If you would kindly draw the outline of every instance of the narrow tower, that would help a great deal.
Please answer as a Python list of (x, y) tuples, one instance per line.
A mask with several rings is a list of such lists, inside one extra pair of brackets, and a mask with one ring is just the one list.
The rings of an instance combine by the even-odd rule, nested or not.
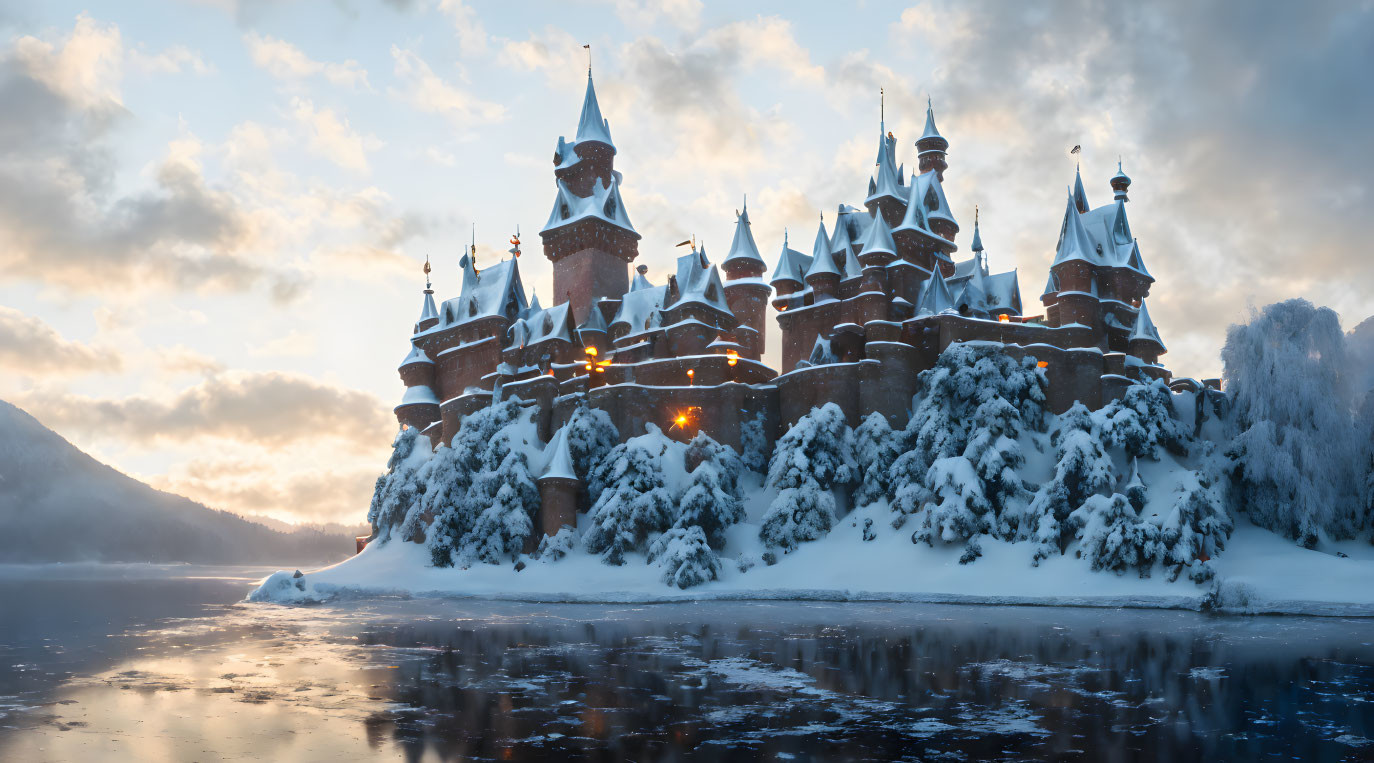
[(748, 214), (746, 197), (742, 212), (737, 215), (736, 230), (730, 250), (722, 264), (726, 276), (724, 293), (731, 311), (740, 322), (735, 331), (737, 341), (741, 346), (741, 356), (758, 361), (765, 351), (765, 329), (766, 309), (771, 289), (762, 279), (767, 267), (760, 254), (754, 239)]
[(933, 115), (933, 109), (928, 98), (927, 117), (923, 133), (917, 142), (919, 170), (923, 174), (934, 170), (939, 181), (943, 182), (943, 173), (947, 168), (946, 154), (949, 144), (947, 140), (941, 136), (936, 127)]
[(628, 288), (628, 264), (636, 258), (639, 235), (630, 222), (619, 192), (621, 176), (614, 168), (615, 149), (606, 120), (602, 117), (589, 67), (587, 84), (577, 131), (573, 142), (560, 137), (554, 156), (556, 196), (548, 221), (540, 232), (545, 254), (553, 264), (554, 293), (569, 298), (577, 325), (586, 320), (596, 298), (620, 299)]

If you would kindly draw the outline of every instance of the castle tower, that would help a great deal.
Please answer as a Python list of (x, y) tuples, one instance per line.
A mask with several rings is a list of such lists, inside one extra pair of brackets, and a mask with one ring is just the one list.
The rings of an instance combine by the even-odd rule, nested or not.
[(556, 195), (550, 217), (540, 233), (545, 254), (553, 264), (554, 294), (567, 296), (573, 307), (575, 322), (579, 324), (587, 319), (593, 301), (598, 298), (619, 299), (628, 289), (628, 264), (636, 258), (639, 235), (630, 222), (619, 189), (622, 175), (614, 169), (615, 148), (611, 138), (608, 123), (602, 116), (589, 69), (586, 91), (575, 139), (570, 142), (560, 136), (554, 156)]
[(1071, 193), (1075, 207), (1080, 214), (1087, 213), (1091, 208), (1086, 196), (1086, 192), (1082, 181), (1080, 168), (1076, 165), (1074, 186)]
[(406, 391), (400, 404), (395, 407), (394, 412), (400, 425), (414, 427), (423, 431), (432, 423), (440, 420), (440, 401), (434, 389), (436, 381), (435, 364), (419, 347), (412, 347), (399, 366), (398, 373), (406, 387)]
[(414, 327), (414, 333), (418, 334), (427, 330), (438, 323), (438, 313), (434, 297), (434, 292), (430, 280), (431, 266), (427, 256), (423, 269), (426, 279), (421, 315)]
[(947, 168), (946, 154), (949, 144), (939, 133), (936, 127), (933, 115), (933, 110), (928, 98), (927, 117), (923, 133), (916, 143), (920, 173), (935, 171), (938, 180), (943, 181), (943, 173)]
[(818, 304), (835, 298), (838, 286), (842, 275), (830, 250), (830, 238), (822, 219), (819, 223), (818, 231), (813, 246), (813, 251), (810, 264), (804, 276), (805, 283), (813, 289), (814, 302)]
[(1127, 192), (1132, 180), (1125, 174), (1119, 160), (1117, 173), (1110, 180), (1110, 185), (1114, 192), (1114, 200), (1124, 202), (1128, 201)]
[(729, 252), (721, 264), (726, 276), (724, 293), (731, 311), (740, 322), (735, 332), (743, 357), (759, 361), (765, 350), (765, 329), (766, 309), (771, 288), (761, 279), (767, 269), (753, 237), (745, 199), (743, 210), (737, 215), (736, 230)]
[(539, 523), (526, 542), (526, 553), (536, 550), (542, 536), (554, 536), (564, 525), (576, 527), (577, 496), (581, 481), (576, 477), (568, 441), (568, 427), (564, 426), (557, 430), (544, 451), (544, 464), (536, 481), (540, 495)]
[(1140, 306), (1136, 321), (1128, 338), (1128, 351), (1132, 355), (1151, 365), (1157, 365), (1159, 356), (1167, 351), (1160, 337), (1157, 329), (1150, 318), (1146, 305), (1142, 302)]
[(900, 223), (905, 213), (907, 192), (904, 175), (904, 166), (900, 167), (895, 162), (896, 142), (895, 137), (885, 131), (885, 124), (881, 122), (875, 174), (870, 180), (865, 206), (871, 215), (881, 215), (887, 222), (889, 227), (894, 227)]

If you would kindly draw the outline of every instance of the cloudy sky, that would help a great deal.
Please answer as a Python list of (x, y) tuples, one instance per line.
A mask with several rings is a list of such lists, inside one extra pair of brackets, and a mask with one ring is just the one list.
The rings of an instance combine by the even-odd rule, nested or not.
[(559, 134), (574, 132), (590, 42), (601, 103), (617, 141), (627, 209), (643, 236), (640, 258), (660, 280), (679, 240), (694, 233), (717, 259), (726, 253), (740, 196), (747, 192), (757, 240), (771, 263), (787, 227), (809, 243), (818, 211), (862, 202), (874, 150), (879, 88), (886, 88), (888, 121), (911, 167), (927, 94), (951, 146), (945, 186), (968, 241), (976, 203), (994, 269), (1018, 268), (1026, 305), (1038, 305), (1079, 143), (1090, 201), (1105, 203), (1118, 155), (1134, 180), (1129, 213), (1156, 282), (1150, 305), (1178, 375), (1215, 376), (1225, 327), (1253, 307), (1295, 295), (1337, 309), (1348, 329), (1374, 311), (1374, 257), (1368, 245), (1374, 126), (1374, 3), (1052, 3), (812, 4), (629, 0), (511, 3), (456, 0), (217, 0), (89, 2), (0, 0), (0, 393), (90, 453), (146, 481), (221, 508), (297, 521), (361, 520), (372, 481), (385, 460), (401, 388), (395, 372), (420, 305), (421, 261), (431, 255), (440, 296), (452, 296), (459, 280), (455, 262), (474, 224), (481, 257), (495, 259), (518, 224), (530, 245), (520, 263), (526, 284), (549, 296), (550, 270), (535, 244), (552, 200), (551, 156)]

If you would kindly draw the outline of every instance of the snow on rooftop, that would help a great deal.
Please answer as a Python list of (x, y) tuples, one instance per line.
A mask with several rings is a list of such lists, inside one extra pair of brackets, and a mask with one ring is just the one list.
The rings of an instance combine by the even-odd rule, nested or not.
[(440, 402), (432, 389), (426, 385), (418, 385), (407, 387), (401, 402), (396, 408), (412, 405), (433, 405), (438, 406)]
[(556, 431), (543, 452), (544, 459), (538, 479), (555, 478), (577, 480), (569, 445), (568, 436), (569, 427), (565, 424)]
[(756, 262), (762, 265), (763, 260), (753, 237), (748, 213), (746, 200), (743, 210), (737, 215), (736, 228), (731, 247), (723, 262), (744, 261)]

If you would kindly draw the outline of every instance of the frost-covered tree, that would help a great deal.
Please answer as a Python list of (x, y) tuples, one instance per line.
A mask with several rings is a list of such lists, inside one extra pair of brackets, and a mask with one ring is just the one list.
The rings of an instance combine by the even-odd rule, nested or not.
[(394, 528), (402, 522), (409, 511), (420, 502), (425, 490), (425, 482), (419, 477), (426, 464), (427, 439), (422, 439), (417, 428), (408, 427), (399, 431), (393, 441), (392, 452), (387, 464), (387, 473), (378, 477), (368, 512), (368, 519), (376, 539), (384, 543), (390, 538)]
[(1150, 522), (1142, 521), (1126, 496), (1116, 492), (1110, 497), (1102, 495), (1091, 495), (1069, 515), (1067, 523), (1077, 528), (1081, 553), (1088, 558), (1094, 571), (1109, 570), (1120, 574), (1129, 569), (1136, 569), (1141, 577), (1149, 577), (1151, 569), (1160, 555), (1159, 528)]
[(1200, 472), (1190, 472), (1172, 506), (1160, 525), (1159, 540), (1162, 551), (1162, 560), (1170, 572), (1170, 579), (1174, 580), (1185, 571), (1189, 578), (1199, 583), (1211, 578), (1213, 571), (1208, 561), (1222, 551), (1233, 528), (1233, 524), (1221, 500), (1210, 487), (1210, 482)]
[(664, 482), (662, 468), (655, 455), (636, 443), (626, 442), (613, 448), (595, 470), (594, 477), (602, 487), (598, 498), (590, 511), (589, 524), (584, 536), (584, 545), (589, 552), (602, 555), (605, 562), (617, 566), (624, 563), (624, 555), (630, 551), (642, 550), (650, 537), (667, 529), (671, 523), (674, 506)]
[(855, 454), (861, 474), (859, 484), (854, 493), (854, 505), (859, 506), (870, 504), (887, 497), (889, 493), (891, 466), (902, 451), (900, 438), (892, 429), (886, 417), (875, 411), (866, 418), (855, 431)]
[(741, 426), (741, 442), (742, 450), (741, 459), (744, 467), (755, 472), (762, 472), (767, 467), (769, 458), (769, 442), (765, 432), (766, 420), (763, 412), (759, 412), (753, 417), (745, 421)]
[(835, 503), (830, 489), (850, 485), (858, 474), (853, 449), (854, 436), (840, 408), (833, 403), (826, 403), (800, 418), (777, 443), (769, 467), (768, 484), (779, 492), (763, 518), (759, 536), (767, 546), (791, 550), (801, 543), (823, 537), (835, 521)]
[(725, 544), (725, 529), (743, 519), (744, 513), (738, 490), (738, 475), (742, 465), (731, 447), (717, 443), (703, 433), (699, 432), (689, 444), (685, 454), (685, 462), (690, 471), (688, 484), (678, 499), (674, 527), (683, 529), (694, 527), (700, 528), (712, 549), (721, 549)]
[(1174, 417), (1171, 392), (1161, 379), (1145, 384), (1136, 384), (1128, 387), (1121, 399), (1112, 401), (1093, 415), (1104, 444), (1108, 446), (1120, 446), (1130, 457), (1145, 457), (1158, 460), (1160, 448), (1179, 456), (1186, 454), (1186, 442), (1191, 436), (1190, 427)]
[(1222, 353), (1226, 389), (1233, 403), (1231, 426), (1233, 438), (1229, 453), (1235, 464), (1236, 493), (1240, 508), (1257, 524), (1312, 547), (1323, 533), (1332, 538), (1349, 538), (1366, 525), (1359, 494), (1359, 459), (1365, 446), (1355, 436), (1343, 338), (1336, 313), (1326, 308), (1318, 308), (1304, 300), (1296, 299), (1266, 306), (1246, 324), (1230, 326)]
[(577, 542), (575, 529), (565, 525), (553, 536), (545, 535), (541, 540), (536, 554), (541, 561), (551, 562), (561, 560), (573, 551)]
[(595, 468), (618, 443), (619, 434), (606, 411), (590, 407), (583, 398), (577, 404), (567, 422), (569, 451), (573, 461), (574, 472), (581, 482), (579, 501), (584, 501), (583, 508), (590, 505), (598, 496), (592, 492), (590, 477)]
[(1074, 527), (1068, 520), (1071, 513), (1082, 505), (1088, 497), (1109, 490), (1114, 482), (1112, 461), (1105, 452), (1093, 425), (1092, 416), (1081, 403), (1076, 403), (1060, 417), (1057, 426), (1051, 433), (1051, 442), (1056, 449), (1057, 462), (1052, 478), (1040, 488), (1027, 508), (1021, 526), (1020, 535), (1038, 543), (1033, 559), (1033, 565), (1054, 554), (1061, 553), (1072, 536)]
[(889, 488), (898, 527), (911, 515), (928, 512), (921, 517), (912, 541), (960, 542), (978, 533), (992, 532), (1008, 539), (1015, 535), (1022, 507), (1031, 499), (1017, 471), (1025, 461), (1016, 439), (1025, 431), (1043, 430), (1046, 379), (1033, 358), (1014, 359), (999, 346), (978, 344), (955, 344), (945, 349), (935, 367), (920, 374), (912, 416), (900, 439), (907, 449), (893, 461), (889, 471)]
[(718, 578), (721, 568), (719, 558), (708, 542), (706, 536), (699, 526), (671, 528), (656, 538), (651, 545), (648, 554), (648, 562), (661, 568), (661, 580), (667, 584), (686, 589)]
[(1138, 472), (1138, 461), (1133, 458), (1131, 464), (1131, 472), (1124, 487), (1123, 492), (1134, 509), (1138, 512), (1144, 510), (1148, 497), (1148, 490)]
[(496, 472), (513, 446), (515, 432), (504, 438), (497, 436), (508, 428), (522, 424), (530, 432), (520, 437), (522, 442), (533, 432), (528, 413), (517, 398), (509, 398), (476, 411), (463, 418), (449, 446), (440, 448), (427, 465), (424, 473), (426, 492), (413, 516), (408, 517), (405, 526), (413, 536), (425, 517), (433, 518), (425, 537), (435, 566), (451, 566), (454, 562), (454, 552), (462, 549), (465, 538), (495, 497), (499, 485), (489, 479), (480, 491), (473, 488), (484, 472)]
[[(533, 517), (539, 506), (539, 492), (529, 469), (527, 451), (530, 443), (520, 438), (519, 425), (512, 424), (499, 431), (483, 454), (484, 467), (473, 480), (469, 501), (476, 518), (471, 529), (462, 540), (461, 550), (465, 557), (473, 561), (494, 564), (516, 559), (533, 530)], [(493, 462), (497, 462), (496, 468), (485, 468)]]

